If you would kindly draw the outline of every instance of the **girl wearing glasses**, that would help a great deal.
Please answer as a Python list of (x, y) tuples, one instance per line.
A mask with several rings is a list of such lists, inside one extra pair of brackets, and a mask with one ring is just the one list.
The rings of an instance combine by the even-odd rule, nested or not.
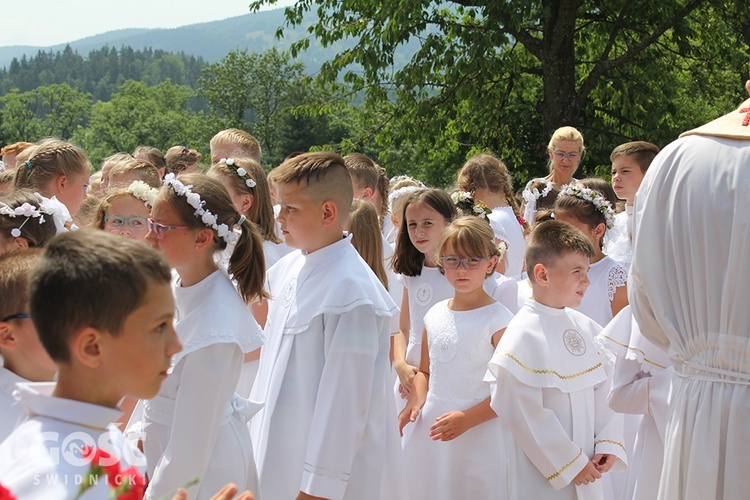
[(484, 281), (493, 274), (499, 253), (494, 241), (493, 231), (487, 222), (475, 217), (460, 217), (442, 232), (439, 254), (440, 268), (454, 290), (454, 298), (441, 301), (434, 305), (425, 316), (420, 364), (406, 408), (399, 415), (400, 429), (414, 421), (413, 431), (404, 440), (404, 460), (412, 499), (445, 498), (506, 498), (506, 476), (502, 426), (490, 406), (490, 389), (483, 379), (496, 345), (514, 314), (487, 294), (483, 288)]
[[(145, 494), (149, 498), (161, 498), (197, 477), (201, 482), (189, 492), (191, 498), (207, 498), (231, 481), (242, 489), (257, 490), (257, 478), (247, 422), (257, 410), (251, 403), (235, 394), (244, 355), (260, 347), (266, 338), (246, 306), (258, 297), (267, 297), (264, 291), (265, 269), (261, 239), (255, 225), (237, 212), (227, 191), (218, 181), (203, 174), (184, 174), (179, 179), (172, 173), (165, 175), (164, 184), (154, 202), (146, 241), (161, 251), (178, 275), (173, 287), (177, 311), (175, 327), (184, 349), (173, 357), (169, 375), (155, 398), (140, 402), (130, 422), (130, 433), (141, 436), (151, 481)], [(215, 254), (224, 250), (229, 243), (235, 246), (227, 268), (229, 275), (216, 264)]]
[(583, 136), (575, 127), (565, 126), (555, 130), (548, 144), (548, 153), (549, 157), (548, 166), (550, 172), (545, 178), (551, 182), (555, 189), (561, 189), (562, 186), (574, 182), (573, 176), (577, 169), (581, 160), (585, 150)]
[(94, 218), (93, 227), (136, 240), (144, 240), (148, 231), (148, 220), (158, 190), (152, 188), (142, 181), (134, 181), (126, 188), (121, 188), (109, 193), (100, 203)]

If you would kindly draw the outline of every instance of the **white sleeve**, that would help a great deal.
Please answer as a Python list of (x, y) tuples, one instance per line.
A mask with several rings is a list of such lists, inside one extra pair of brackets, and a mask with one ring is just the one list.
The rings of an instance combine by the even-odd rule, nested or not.
[(175, 402), (174, 418), (169, 439), (163, 454), (155, 468), (155, 472), (149, 484), (146, 497), (152, 499), (170, 496), (180, 487), (192, 479), (204, 477), (212, 454), (224, 412), (234, 393), (242, 363), (243, 355), (238, 345), (227, 343), (218, 343), (199, 349), (185, 356), (181, 362), (186, 363), (183, 367)]
[(621, 472), (627, 470), (627, 453), (625, 448), (623, 435), (624, 429), (624, 419), (622, 414), (614, 412), (607, 404), (607, 398), (610, 392), (611, 386), (611, 377), (594, 388), (595, 412), (595, 439), (594, 446), (595, 454), (610, 454), (615, 456), (619, 459), (613, 466), (610, 472)]
[(304, 470), (300, 490), (310, 495), (333, 499), (342, 498), (346, 490), (351, 469), (367, 425), (374, 388), (376, 364), (380, 348), (380, 336), (390, 318), (377, 317), (370, 306), (363, 306), (339, 315), (328, 315), (324, 316), (325, 362), (320, 379), (307, 449)]
[(559, 490), (569, 484), (586, 465), (590, 458), (568, 436), (554, 412), (543, 406), (542, 389), (523, 384), (501, 367), (492, 367), (496, 377), (496, 381), (490, 381), (491, 391), (491, 407), (510, 430), (515, 440), (533, 464), (548, 481), (554, 489)]

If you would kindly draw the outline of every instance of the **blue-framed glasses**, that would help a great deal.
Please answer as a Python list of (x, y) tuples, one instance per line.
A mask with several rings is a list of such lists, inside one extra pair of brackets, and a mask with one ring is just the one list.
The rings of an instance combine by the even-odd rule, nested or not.
[(182, 225), (183, 226), (171, 225), (164, 225), (156, 222), (152, 219), (148, 217), (148, 228), (154, 235), (158, 239), (163, 239), (163, 238), (167, 230), (181, 230), (188, 229), (188, 226)]
[(104, 224), (106, 229), (120, 230), (127, 225), (134, 231), (144, 231), (148, 230), (148, 218), (140, 216), (125, 217), (117, 215), (106, 215), (104, 218)]
[(27, 313), (17, 313), (19, 314), (15, 314), (7, 316), (1, 319), (0, 322), (5, 322), (17, 319), (23, 319), (30, 318), (30, 315)]
[(469, 258), (447, 257), (443, 257), (441, 260), (442, 266), (446, 269), (458, 269), (462, 264), (465, 269), (473, 270), (479, 268), (482, 262), (486, 260), (485, 258), (468, 257)]
[(568, 159), (568, 160), (575, 161), (581, 158), (582, 154), (580, 152), (566, 153), (559, 151), (553, 151), (552, 153), (557, 159), (561, 160)]

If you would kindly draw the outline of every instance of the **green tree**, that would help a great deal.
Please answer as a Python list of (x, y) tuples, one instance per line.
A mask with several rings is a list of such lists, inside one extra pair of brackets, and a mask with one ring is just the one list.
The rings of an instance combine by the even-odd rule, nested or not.
[[(310, 36), (292, 45), (293, 56), (309, 47), (312, 38), (327, 46), (349, 38), (355, 42), (321, 67), (320, 79), (328, 82), (341, 79), (363, 93), (370, 113), (381, 120), (370, 128), (382, 150), (381, 157), (393, 162), (397, 169), (424, 169), (429, 180), (447, 182), (468, 154), (489, 149), (501, 155), (523, 177), (543, 170), (546, 140), (555, 128), (568, 124), (580, 127), (591, 146), (587, 167), (605, 163), (611, 148), (628, 139), (641, 138), (664, 144), (680, 130), (696, 124), (739, 92), (738, 72), (748, 55), (748, 11), (741, 1), (681, 0), (654, 3), (647, 0), (458, 0), (452, 3), (427, 0), (378, 2), (370, 0), (299, 0), (286, 10), (285, 28), (306, 26)], [(401, 69), (397, 67), (406, 44), (417, 42), (420, 47)], [(250, 8), (257, 9), (276, 0), (255, 0)], [(315, 12), (318, 21), (310, 23), (307, 12)], [(407, 159), (404, 151), (418, 156)]]

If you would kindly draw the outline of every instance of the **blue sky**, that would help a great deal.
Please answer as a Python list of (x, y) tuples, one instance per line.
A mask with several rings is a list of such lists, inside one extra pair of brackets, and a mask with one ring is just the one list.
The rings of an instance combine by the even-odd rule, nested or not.
[[(24, 1), (15, 0), (4, 2), (0, 24), (0, 46), (20, 45), (47, 46), (68, 42), (118, 29), (131, 28), (171, 28), (233, 17), (249, 13), (248, 6), (251, 0), (182, 0), (178, 3), (164, 0), (38, 0)], [(275, 7), (292, 4), (294, 0), (281, 0)]]

